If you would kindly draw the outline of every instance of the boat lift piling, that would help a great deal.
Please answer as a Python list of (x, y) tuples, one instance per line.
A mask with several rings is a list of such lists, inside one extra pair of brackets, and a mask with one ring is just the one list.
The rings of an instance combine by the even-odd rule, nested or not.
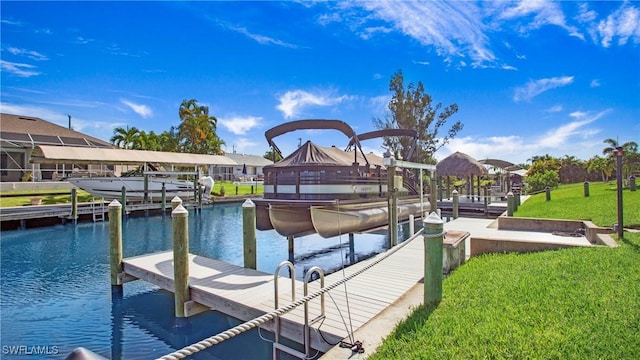
[(109, 218), (110, 250), (110, 260), (111, 280), (112, 290), (121, 290), (122, 286), (122, 283), (120, 275), (123, 271), (122, 231), (122, 205), (117, 200), (113, 200), (108, 206)]
[[(389, 207), (388, 211), (389, 215), (389, 241), (390, 247), (397, 244), (397, 196), (395, 180), (395, 167), (415, 169), (419, 169), (420, 189), (421, 215), (423, 218), (427, 215), (424, 210), (424, 197), (423, 170), (430, 170), (430, 182), (431, 186), (429, 199), (430, 205), (430, 211), (435, 212), (437, 207), (436, 189), (436, 166), (434, 165), (411, 162), (400, 160), (396, 160), (388, 150), (384, 155), (383, 164), (388, 168), (389, 178)], [(401, 182), (398, 187), (402, 185)]]

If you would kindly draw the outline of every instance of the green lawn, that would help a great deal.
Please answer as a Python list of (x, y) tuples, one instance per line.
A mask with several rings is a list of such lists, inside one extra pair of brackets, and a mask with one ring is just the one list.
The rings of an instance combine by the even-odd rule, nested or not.
[[(443, 283), (443, 301), (435, 308), (418, 307), (411, 316), (400, 324), (370, 359), (458, 359), (462, 358), (521, 359), (637, 359), (640, 354), (640, 232), (625, 232), (617, 248), (600, 247), (567, 249), (527, 254), (497, 254), (475, 257), (452, 273)], [(584, 198), (581, 186), (566, 186), (552, 192), (552, 202), (546, 202), (544, 193), (540, 202), (536, 195), (519, 207), (518, 215), (554, 218), (592, 219), (598, 225), (606, 226), (616, 221), (616, 190), (610, 190), (611, 185), (592, 184), (590, 198)], [(625, 190), (625, 221), (638, 224), (637, 210), (640, 195)], [(595, 206), (607, 211), (595, 211), (590, 208)]]
[[(21, 190), (19, 191), (9, 191), (0, 193), (0, 207), (7, 207), (31, 205), (31, 199), (35, 197), (42, 198), (42, 204), (56, 204), (71, 203), (71, 194), (70, 190), (39, 190), (35, 191), (29, 190)], [(78, 202), (88, 202), (92, 201), (92, 196), (88, 193), (82, 190), (78, 190)], [(49, 195), (37, 195), (46, 193)], [(17, 195), (15, 196), (5, 196), (7, 195)]]
[[(548, 218), (589, 220), (600, 226), (611, 227), (613, 223), (617, 223), (617, 189), (615, 183), (598, 183), (589, 184), (589, 197), (584, 197), (584, 187), (582, 183), (578, 184), (563, 185), (559, 189), (551, 191), (551, 200), (547, 201), (544, 193), (533, 195), (519, 207), (513, 216), (520, 217)], [(623, 192), (623, 222), (624, 226), (640, 227), (640, 191), (630, 191), (627, 187)]]

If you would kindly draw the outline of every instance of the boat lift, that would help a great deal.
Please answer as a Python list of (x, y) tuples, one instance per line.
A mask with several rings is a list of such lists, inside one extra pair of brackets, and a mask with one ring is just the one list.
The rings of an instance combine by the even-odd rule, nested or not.
[(436, 183), (436, 165), (418, 163), (395, 159), (387, 149), (383, 158), (383, 163), (388, 169), (388, 173), (390, 178), (388, 183), (392, 186), (389, 191), (389, 232), (390, 246), (396, 245), (398, 236), (397, 232), (398, 220), (397, 212), (398, 202), (398, 185), (395, 180), (395, 167), (415, 169), (419, 169), (421, 213), (424, 217), (423, 169), (430, 171), (431, 189), (429, 201), (431, 210), (435, 212), (437, 205), (436, 194), (434, 190)]

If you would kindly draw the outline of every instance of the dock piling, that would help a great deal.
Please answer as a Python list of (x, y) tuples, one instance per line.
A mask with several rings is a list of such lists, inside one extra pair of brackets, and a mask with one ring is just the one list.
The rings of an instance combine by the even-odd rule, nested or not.
[(188, 220), (188, 211), (182, 205), (178, 205), (172, 212), (173, 238), (174, 277), (175, 281), (175, 318), (186, 318), (185, 304), (190, 301), (189, 286), (189, 255)]
[(111, 284), (113, 286), (121, 288), (122, 282), (120, 274), (123, 272), (123, 262), (122, 239), (122, 205), (117, 200), (113, 200), (108, 207), (109, 216), (110, 252)]
[(410, 214), (409, 217), (409, 235), (412, 236), (415, 234), (414, 214)]
[(244, 268), (257, 269), (256, 236), (256, 206), (249, 198), (242, 204), (243, 220), (243, 238), (244, 260)]
[(433, 211), (423, 222), (424, 236), (424, 249), (425, 253), (424, 258), (424, 305), (438, 304), (442, 298), (443, 266), (443, 249), (444, 231), (443, 227), (444, 223), (440, 217)]
[(74, 225), (76, 225), (78, 220), (78, 201), (77, 190), (75, 187), (71, 189), (71, 218), (73, 219)]
[(124, 207), (124, 211), (120, 212), (122, 217), (126, 216), (126, 206), (127, 202), (126, 189), (124, 185), (123, 185), (121, 189), (121, 199), (120, 204)]
[(355, 248), (354, 235), (353, 233), (349, 233), (349, 256), (350, 264), (354, 264), (355, 262)]
[(162, 208), (162, 212), (163, 216), (165, 215), (166, 211), (166, 203), (167, 205), (166, 198), (166, 186), (164, 182), (163, 181), (162, 186), (161, 200)]
[(452, 193), (453, 201), (453, 219), (457, 219), (459, 215), (459, 195), (458, 191), (454, 189)]
[(514, 213), (515, 207), (515, 200), (513, 192), (508, 192), (507, 195), (507, 216), (512, 217)]
[(176, 196), (174, 196), (174, 197), (171, 201), (172, 212), (178, 207), (176, 206), (182, 205), (182, 200), (180, 197)]

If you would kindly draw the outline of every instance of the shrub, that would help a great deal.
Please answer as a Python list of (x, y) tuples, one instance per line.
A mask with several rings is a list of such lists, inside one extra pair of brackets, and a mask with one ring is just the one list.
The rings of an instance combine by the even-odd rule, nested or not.
[(527, 180), (528, 185), (527, 190), (529, 192), (534, 192), (544, 190), (546, 187), (555, 188), (558, 186), (559, 180), (559, 176), (557, 171), (551, 170), (543, 170), (545, 171), (537, 172), (528, 177)]

